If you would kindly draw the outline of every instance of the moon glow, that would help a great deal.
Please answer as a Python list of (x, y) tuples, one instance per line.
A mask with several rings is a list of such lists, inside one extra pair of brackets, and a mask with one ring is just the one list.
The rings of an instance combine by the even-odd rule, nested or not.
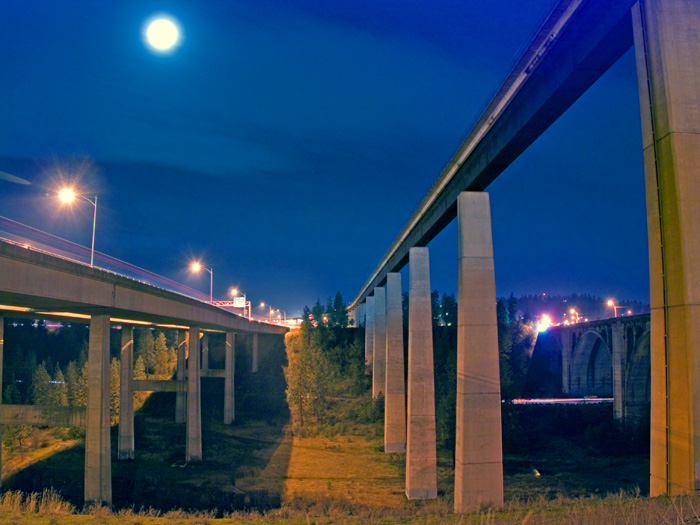
[(150, 45), (153, 50), (162, 53), (170, 52), (174, 50), (178, 44), (180, 39), (180, 32), (175, 22), (169, 18), (159, 17), (147, 22), (145, 30), (145, 36), (146, 42)]

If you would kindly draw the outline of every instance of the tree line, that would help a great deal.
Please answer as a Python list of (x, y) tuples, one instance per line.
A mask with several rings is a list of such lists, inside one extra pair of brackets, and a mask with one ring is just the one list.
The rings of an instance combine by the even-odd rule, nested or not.
[[(68, 406), (83, 407), (87, 405), (88, 349), (88, 331), (84, 325), (71, 326), (67, 324), (50, 332), (43, 322), (15, 321), (9, 320), (6, 329), (2, 400), (4, 404), (31, 404), (45, 406)], [(177, 349), (168, 343), (165, 333), (147, 328), (136, 328), (135, 333), (134, 362), (133, 379), (164, 378), (171, 377), (177, 365)], [(112, 342), (110, 366), (110, 413), (112, 425), (118, 422), (120, 373), (119, 344), (120, 338), (112, 337)], [(23, 449), (26, 441), (34, 433), (34, 427), (27, 425), (7, 425), (2, 440), (9, 449)], [(71, 429), (68, 436), (73, 438), (83, 436), (84, 429)], [(137, 404), (146, 398), (140, 392), (137, 396)], [(37, 355), (42, 358), (39, 363)]]

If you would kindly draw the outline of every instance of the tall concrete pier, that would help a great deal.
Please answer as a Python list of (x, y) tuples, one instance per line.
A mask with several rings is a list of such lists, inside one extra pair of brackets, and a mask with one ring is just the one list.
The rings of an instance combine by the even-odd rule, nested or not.
[(118, 459), (122, 460), (127, 459), (133, 459), (135, 451), (134, 446), (134, 415), (133, 394), (131, 388), (131, 382), (133, 378), (133, 348), (134, 342), (133, 331), (133, 327), (128, 325), (123, 325), (121, 331), (121, 358), (119, 408), (119, 426), (118, 449)]
[[(176, 379), (179, 381), (184, 381), (186, 374), (186, 357), (188, 345), (188, 333), (184, 330), (177, 330), (177, 362)], [(176, 406), (175, 423), (186, 423), (187, 407), (187, 393), (178, 391), (176, 394)]]
[(365, 313), (365, 364), (369, 367), (373, 365), (374, 349), (374, 324), (375, 320), (374, 311), (374, 304), (375, 300), (374, 296), (369, 296), (366, 298)]
[(85, 476), (84, 499), (86, 503), (99, 502), (111, 507), (112, 499), (110, 424), (110, 375), (109, 371), (110, 341), (110, 315), (92, 315), (90, 322), (88, 357), (88, 377), (85, 450)]
[(700, 2), (685, 0), (642, 0), (633, 9), (634, 45), (636, 54), (641, 113), (646, 187), (649, 248), (651, 317), (651, 452), (650, 495), (693, 493), (700, 488), (700, 280), (697, 273), (700, 268), (700, 177), (700, 7)]
[(384, 394), (385, 388), (386, 354), (386, 292), (384, 287), (376, 287), (374, 290), (374, 337), (373, 348), (374, 352), (373, 359), (372, 386), (372, 392), (373, 398), (377, 398), (380, 393)]
[(201, 339), (202, 350), (201, 353), (201, 370), (209, 370), (209, 333), (203, 333)]
[(200, 369), (200, 330), (198, 326), (194, 326), (189, 328), (189, 353), (187, 379), (188, 383), (187, 408), (186, 451), (186, 461), (191, 462), (202, 461), (201, 422), (201, 392)]
[(235, 377), (235, 333), (227, 331), (225, 343), (225, 374), (224, 397), (224, 424), (230, 425), (234, 422), (235, 418), (234, 375)]
[(437, 497), (437, 476), (433, 349), (429, 256), (428, 247), (412, 247), (409, 251), (409, 316), (408, 339), (408, 390), (406, 462), (406, 496), (410, 499), (428, 499)]
[(458, 323), (455, 474), (455, 512), (477, 511), (482, 504), (503, 505), (503, 479), (501, 433), (501, 407), (499, 361), (494, 267), (489, 198), (486, 192), (462, 192), (458, 198)]
[(259, 346), (259, 338), (257, 333), (254, 333), (252, 337), (252, 356), (251, 373), (258, 373), (258, 362), (259, 356), (258, 358)]
[(384, 451), (388, 453), (395, 453), (406, 452), (406, 410), (404, 378), (403, 314), (402, 309), (401, 277), (400, 273), (390, 273), (387, 275), (386, 294), (387, 311), (386, 318), (386, 365), (385, 398)]

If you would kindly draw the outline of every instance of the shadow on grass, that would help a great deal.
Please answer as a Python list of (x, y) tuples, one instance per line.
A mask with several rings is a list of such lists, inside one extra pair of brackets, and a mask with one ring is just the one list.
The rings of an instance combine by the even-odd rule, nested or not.
[[(259, 373), (249, 374), (249, 341), (243, 336), (237, 343), (236, 375), (237, 419), (233, 426), (223, 425), (223, 379), (202, 379), (202, 418), (203, 462), (185, 464), (185, 424), (174, 423), (175, 393), (153, 393), (134, 419), (136, 458), (130, 461), (116, 461), (117, 427), (111, 428), (113, 504), (115, 508), (152, 508), (165, 511), (177, 508), (188, 510), (205, 510), (217, 508), (219, 512), (247, 509), (264, 510), (280, 506), (291, 451), (290, 440), (284, 433), (289, 417), (284, 396), (285, 383), (281, 368), (285, 363), (283, 342), (261, 336)], [(63, 451), (13, 474), (2, 484), (5, 490), (39, 491), (52, 486), (66, 499), (78, 506), (83, 505), (84, 445), (79, 445)]]

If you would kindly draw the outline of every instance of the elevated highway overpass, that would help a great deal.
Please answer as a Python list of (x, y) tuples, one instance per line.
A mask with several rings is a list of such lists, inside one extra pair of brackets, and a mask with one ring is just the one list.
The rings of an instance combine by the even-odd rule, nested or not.
[[(86, 422), (85, 467), (85, 501), (112, 504), (111, 472), (109, 360), (111, 325), (121, 327), (121, 365), (120, 390), (119, 459), (134, 458), (133, 409), (133, 392), (137, 390), (176, 391), (176, 421), (186, 424), (186, 456), (188, 461), (202, 460), (200, 377), (225, 377), (224, 422), (230, 424), (234, 418), (234, 394), (233, 385), (235, 334), (252, 334), (252, 372), (257, 370), (258, 335), (282, 335), (288, 330), (283, 327), (249, 320), (221, 308), (108, 271), (0, 240), (0, 364), (4, 345), (4, 317), (28, 317), (34, 319), (59, 319), (89, 323), (88, 378), (88, 397), (86, 410), (0, 404), (0, 424), (36, 423), (57, 424), (67, 421)], [(179, 335), (177, 377), (174, 381), (133, 381), (133, 325), (161, 326), (177, 329)], [(225, 370), (208, 370), (208, 332), (224, 333), (226, 338)], [(0, 369), (0, 391), (2, 391), (2, 374)]]
[[(560, 0), (480, 118), (349, 306), (352, 320), (366, 327), (365, 359), (373, 368), (373, 393), (385, 396), (385, 431), (406, 424), (406, 493), (409, 498), (431, 498), (437, 495), (429, 260), (427, 244), (450, 222), (457, 217), (459, 249), (455, 500), (455, 512), (475, 511), (484, 504), (503, 504), (503, 487), (498, 346), (495, 304), (495, 280), (489, 197), (483, 190), (560, 116), (628, 49), (634, 46), (637, 68), (647, 204), (651, 313), (651, 410), (650, 495), (694, 493), (700, 489), (700, 242), (700, 183), (700, 30), (700, 2), (684, 0)], [(409, 263), (408, 384), (403, 383), (401, 303), (388, 298), (401, 296), (399, 270)], [(399, 444), (385, 441), (385, 451), (395, 451)]]

